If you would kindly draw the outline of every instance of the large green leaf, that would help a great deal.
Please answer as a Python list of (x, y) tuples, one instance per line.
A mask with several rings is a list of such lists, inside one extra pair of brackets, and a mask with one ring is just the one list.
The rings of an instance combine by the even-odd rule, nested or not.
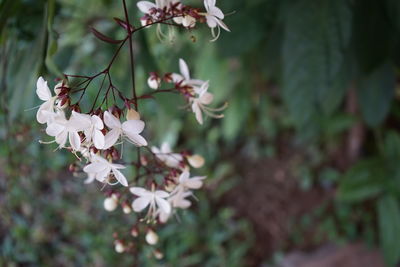
[(384, 162), (380, 159), (370, 159), (362, 161), (357, 164), (346, 173), (339, 183), (337, 195), (338, 200), (342, 201), (353, 202), (360, 202), (366, 199), (374, 197), (378, 195), (384, 188), (384, 183), (386, 176), (385, 168), (383, 166)]
[(363, 77), (357, 90), (359, 100), (363, 117), (367, 124), (373, 127), (379, 125), (386, 117), (389, 111), (394, 94), (395, 82), (395, 76), (393, 64), (385, 63), (374, 70), (370, 75)]
[(398, 201), (393, 195), (388, 195), (379, 199), (377, 204), (378, 218), (379, 229), (380, 243), (384, 256), (386, 262), (388, 266), (395, 266), (399, 262), (400, 258), (400, 217)]
[(364, 72), (369, 72), (385, 62), (388, 56), (390, 56), (393, 50), (396, 36), (394, 28), (391, 24), (385, 9), (385, 1), (373, 0), (356, 0), (354, 6), (354, 46), (355, 50), (354, 52), (359, 64), (360, 69)]
[(298, 126), (303, 125), (309, 121), (317, 111), (316, 105), (318, 100), (331, 94), (330, 90), (335, 90), (334, 83), (344, 75), (339, 75), (344, 61), (344, 51), (348, 45), (351, 27), (351, 14), (350, 9), (346, 0), (323, 0), (319, 1), (303, 0), (295, 1), (283, 9), (284, 15), (285, 31), (283, 47), (283, 96), (291, 114)]

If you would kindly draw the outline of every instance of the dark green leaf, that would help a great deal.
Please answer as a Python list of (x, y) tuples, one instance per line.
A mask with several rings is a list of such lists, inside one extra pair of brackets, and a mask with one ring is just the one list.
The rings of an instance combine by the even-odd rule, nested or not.
[(382, 191), (384, 187), (383, 182), (385, 180), (386, 176), (384, 165), (381, 159), (371, 159), (362, 161), (357, 164), (346, 173), (339, 183), (337, 198), (342, 201), (355, 202), (359, 202), (377, 195)]
[(379, 199), (377, 206), (378, 216), (379, 232), (381, 248), (382, 248), (385, 260), (388, 266), (395, 266), (399, 262), (400, 256), (400, 217), (398, 201), (395, 197), (391, 195), (387, 195)]
[(363, 117), (369, 126), (378, 126), (386, 117), (389, 111), (394, 94), (395, 82), (395, 75), (393, 65), (388, 63), (385, 63), (373, 71), (370, 75), (363, 77), (357, 90), (359, 100)]
[(289, 108), (291, 114), (298, 126), (306, 124), (314, 115), (317, 111), (316, 103), (317, 104), (319, 91), (323, 99), (330, 94), (326, 93), (330, 90), (335, 90), (333, 84), (338, 78), (344, 59), (344, 51), (347, 47), (349, 40), (351, 25), (351, 13), (347, 1), (343, 0), (336, 1), (332, 0), (313, 1), (307, 0), (300, 0), (292, 3), (284, 10), (285, 32), (283, 47), (283, 97)]

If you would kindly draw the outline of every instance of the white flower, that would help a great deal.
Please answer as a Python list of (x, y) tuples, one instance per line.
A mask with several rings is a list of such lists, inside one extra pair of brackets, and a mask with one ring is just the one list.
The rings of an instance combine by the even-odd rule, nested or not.
[(98, 149), (102, 149), (104, 147), (105, 143), (105, 138), (102, 132), (101, 131), (104, 127), (103, 121), (96, 115), (91, 115), (93, 116), (89, 117), (90, 121), (90, 126), (84, 131), (87, 143), (88, 142), (93, 142), (94, 146)]
[(174, 208), (178, 208), (185, 209), (191, 206), (191, 202), (185, 198), (192, 195), (192, 192), (190, 191), (185, 191), (187, 192), (179, 191), (181, 192), (177, 192), (173, 197), (172, 196), (169, 200), (171, 204)]
[(46, 130), (47, 134), (55, 137), (55, 141), (58, 143), (60, 148), (65, 147), (66, 142), (68, 138), (71, 147), (76, 151), (80, 150), (81, 145), (81, 139), (78, 132), (83, 131), (90, 126), (90, 119), (88, 119), (86, 115), (78, 113), (73, 111), (71, 116), (69, 120), (66, 119), (63, 112), (59, 111), (48, 123)]
[(190, 86), (196, 88), (198, 88), (202, 86), (205, 82), (205, 81), (197, 79), (191, 79), (189, 69), (186, 63), (183, 59), (179, 59), (179, 62), (180, 74), (174, 73), (172, 74), (172, 78), (173, 82), (178, 83), (180, 82), (183, 85)]
[(193, 17), (189, 15), (185, 15), (181, 16), (173, 18), (174, 22), (178, 24), (182, 24), (184, 27), (188, 28), (192, 28), (194, 27), (196, 23), (196, 19)]
[(156, 156), (157, 158), (168, 166), (174, 168), (179, 168), (180, 163), (183, 159), (182, 155), (178, 153), (172, 153), (171, 149), (168, 143), (164, 142), (161, 146), (160, 149), (154, 146), (151, 148), (152, 152), (157, 155)]
[(125, 247), (124, 245), (121, 241), (117, 240), (115, 242), (115, 250), (117, 253), (121, 253), (125, 252)]
[(36, 86), (37, 86), (36, 93), (41, 100), (46, 102), (40, 105), (40, 106), (36, 116), (38, 122), (42, 124), (47, 123), (51, 116), (54, 112), (54, 104), (56, 97), (53, 97), (49, 88), (46, 81), (41, 77), (39, 77)]
[(126, 167), (120, 164), (115, 164), (108, 161), (102, 157), (94, 154), (92, 156), (92, 162), (83, 168), (84, 173), (85, 171), (90, 176), (95, 177), (95, 179), (101, 182), (106, 182), (110, 184), (108, 178), (112, 173), (119, 183), (120, 183), (124, 186), (128, 186), (128, 183), (126, 178), (119, 170), (119, 169), (123, 169)]
[[(219, 37), (220, 33), (220, 29), (221, 27), (225, 30), (229, 32), (230, 31), (226, 24), (222, 21), (224, 19), (224, 15), (222, 11), (217, 7), (214, 5), (216, 4), (216, 0), (204, 0), (204, 4), (206, 11), (205, 18), (206, 16), (207, 25), (211, 28), (212, 36), (215, 38), (211, 41), (215, 41)], [(215, 34), (214, 30), (217, 26), (217, 34)]]
[(129, 141), (131, 141), (134, 145), (139, 146), (147, 146), (147, 142), (140, 134), (143, 130), (145, 126), (144, 122), (140, 120), (128, 120), (121, 124), (120, 120), (118, 119), (108, 111), (104, 111), (104, 122), (111, 130), (106, 134), (105, 139), (105, 144), (102, 149), (107, 149), (115, 144), (120, 136), (123, 135), (127, 137)]
[(174, 0), (155, 0), (155, 3), (148, 1), (141, 1), (137, 2), (137, 6), (142, 13), (151, 15), (151, 10), (153, 9), (157, 10), (158, 9), (163, 9), (166, 7), (168, 8), (171, 4), (175, 4), (179, 2), (180, 1)]
[(143, 188), (139, 187), (131, 187), (130, 192), (139, 197), (132, 202), (132, 207), (135, 212), (139, 212), (143, 210), (149, 205), (149, 213), (155, 214), (159, 208), (163, 212), (167, 213), (171, 213), (171, 207), (170, 203), (165, 199), (169, 197), (169, 195), (167, 192), (160, 190), (153, 191), (149, 191)]
[(192, 110), (195, 114), (196, 120), (200, 123), (198, 124), (203, 124), (203, 117), (202, 113), (204, 112), (207, 115), (214, 118), (222, 118), (225, 116), (222, 114), (218, 114), (214, 113), (217, 112), (221, 111), (225, 109), (227, 105), (225, 103), (222, 107), (218, 108), (213, 108), (207, 107), (213, 100), (213, 94), (208, 92), (207, 92), (209, 85), (208, 81), (206, 81), (200, 88), (196, 90), (197, 97), (194, 97), (190, 99)]
[(190, 178), (190, 173), (186, 170), (181, 173), (181, 174), (178, 181), (179, 183), (177, 187), (177, 191), (181, 190), (182, 189), (186, 190), (189, 189), (198, 189), (202, 187), (203, 183), (203, 180), (207, 177), (205, 176), (198, 176)]

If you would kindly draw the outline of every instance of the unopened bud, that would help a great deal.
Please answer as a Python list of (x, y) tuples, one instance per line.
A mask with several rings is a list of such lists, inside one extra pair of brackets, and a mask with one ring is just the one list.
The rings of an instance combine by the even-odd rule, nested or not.
[(153, 253), (154, 257), (158, 260), (161, 260), (162, 259), (164, 255), (163, 254), (160, 250), (154, 250)]
[(110, 197), (105, 198), (104, 203), (103, 201), (103, 205), (105, 209), (105, 210), (110, 212), (115, 210), (117, 208), (118, 204), (118, 202), (116, 198), (112, 196)]
[(137, 111), (133, 109), (129, 109), (127, 112), (126, 116), (127, 120), (138, 120), (140, 119), (140, 115)]
[(123, 203), (122, 206), (123, 211), (126, 215), (127, 214), (131, 213), (132, 209), (131, 208), (127, 203)]
[(156, 73), (152, 72), (149, 77), (147, 81), (149, 87), (153, 89), (158, 89), (160, 86), (161, 80), (160, 78)]
[(138, 237), (139, 233), (137, 227), (133, 227), (131, 230), (131, 235), (134, 237)]
[(203, 166), (205, 162), (204, 158), (201, 156), (197, 154), (194, 155), (190, 156), (187, 157), (187, 158), (190, 165), (195, 168), (199, 168)]
[(153, 245), (157, 244), (158, 240), (158, 236), (154, 231), (150, 229), (147, 233), (145, 237), (146, 241), (149, 245)]
[(115, 251), (118, 253), (123, 253), (125, 251), (125, 247), (121, 241), (120, 240), (116, 240), (115, 243)]

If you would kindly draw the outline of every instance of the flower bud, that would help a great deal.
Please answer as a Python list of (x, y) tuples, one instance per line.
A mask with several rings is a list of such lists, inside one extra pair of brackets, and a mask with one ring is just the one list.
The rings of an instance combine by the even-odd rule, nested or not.
[(126, 116), (127, 120), (138, 120), (140, 119), (140, 115), (136, 110), (132, 109), (128, 109)]
[(153, 245), (157, 244), (158, 240), (158, 236), (153, 230), (149, 229), (145, 237), (146, 241), (149, 245)]
[(186, 157), (188, 161), (191, 166), (195, 168), (199, 168), (203, 166), (205, 162), (204, 158), (201, 156), (197, 154), (194, 155)]
[(125, 247), (121, 241), (120, 240), (116, 240), (114, 244), (115, 244), (115, 251), (118, 253), (123, 253), (125, 251)]
[(118, 205), (118, 201), (117, 201), (116, 197), (112, 196), (111, 197), (107, 197), (104, 201), (103, 205), (105, 209), (105, 210), (110, 212), (115, 210), (116, 209)]
[(139, 233), (137, 227), (133, 227), (131, 230), (131, 235), (134, 237), (138, 237)]
[(131, 213), (132, 209), (131, 208), (127, 203), (123, 203), (122, 206), (123, 211), (126, 215), (127, 214)]
[(152, 72), (149, 77), (147, 81), (149, 87), (153, 89), (158, 89), (160, 86), (161, 80), (160, 78), (156, 73)]
[(154, 257), (158, 260), (161, 260), (162, 259), (164, 255), (163, 254), (160, 250), (154, 250), (153, 253)]

